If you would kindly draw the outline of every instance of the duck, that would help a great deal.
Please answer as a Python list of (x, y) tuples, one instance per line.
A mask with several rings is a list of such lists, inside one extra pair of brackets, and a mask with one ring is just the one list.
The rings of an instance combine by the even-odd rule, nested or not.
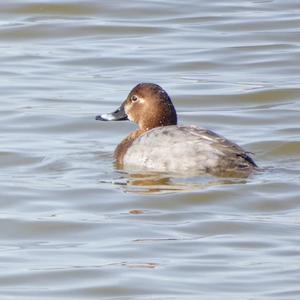
[(157, 84), (151, 83), (139, 83), (131, 90), (126, 99), (113, 113), (106, 113), (96, 116), (96, 120), (105, 121), (115, 121), (128, 120), (138, 124), (138, 129), (132, 132), (118, 144), (114, 152), (114, 156), (117, 168), (125, 170), (143, 172), (157, 172), (181, 174), (207, 174), (224, 177), (248, 177), (254, 170), (259, 169), (250, 155), (251, 153), (246, 151), (240, 146), (211, 130), (193, 125), (189, 126), (177, 125), (177, 113), (169, 95), (162, 87)]

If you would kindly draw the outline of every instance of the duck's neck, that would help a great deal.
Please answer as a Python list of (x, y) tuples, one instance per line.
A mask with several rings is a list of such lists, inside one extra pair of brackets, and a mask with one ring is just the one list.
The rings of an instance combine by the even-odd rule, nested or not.
[(155, 103), (155, 105), (149, 109), (148, 108), (147, 113), (143, 112), (142, 116), (143, 117), (139, 116), (134, 121), (138, 124), (139, 128), (145, 131), (158, 127), (174, 125), (177, 125), (177, 116), (176, 111), (170, 99), (168, 97), (168, 101), (162, 104), (163, 103)]
[(155, 117), (151, 118), (149, 118), (145, 121), (140, 122), (139, 125), (141, 131), (145, 132), (154, 128), (158, 127), (174, 125), (177, 125), (177, 118), (176, 114), (175, 114), (170, 117), (163, 116), (160, 118)]

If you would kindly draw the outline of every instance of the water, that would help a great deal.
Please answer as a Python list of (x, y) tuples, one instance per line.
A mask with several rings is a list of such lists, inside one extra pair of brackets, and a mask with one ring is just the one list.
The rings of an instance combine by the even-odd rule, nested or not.
[[(300, 4), (298, 0), (280, 1), (184, 1), (79, 1), (19, 0), (0, 3), (1, 90), (0, 207), (0, 299), (275, 299), (299, 299), (300, 293), (300, 196), (300, 130), (299, 124), (300, 102)], [(265, 171), (245, 179), (228, 180), (209, 177), (176, 178), (167, 174), (129, 174), (115, 170), (111, 153), (119, 141), (134, 129), (136, 125), (125, 122), (107, 123), (95, 122), (94, 115), (116, 109), (131, 88), (141, 80), (159, 83), (169, 92), (178, 111), (180, 123), (207, 127), (238, 143), (255, 154), (255, 160)]]

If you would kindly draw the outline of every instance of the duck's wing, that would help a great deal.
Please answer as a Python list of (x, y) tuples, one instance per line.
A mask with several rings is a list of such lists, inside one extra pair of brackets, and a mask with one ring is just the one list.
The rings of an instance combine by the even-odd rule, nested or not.
[(196, 137), (198, 141), (203, 141), (205, 140), (215, 148), (222, 152), (226, 157), (233, 155), (233, 157), (240, 157), (242, 158), (254, 167), (257, 167), (253, 159), (249, 156), (250, 152), (245, 150), (241, 147), (235, 143), (216, 133), (208, 129), (196, 127), (197, 126), (191, 126), (187, 127), (183, 126), (178, 128), (179, 130), (187, 133), (188, 132)]
[(148, 169), (161, 171), (188, 172), (197, 172), (222, 173), (229, 170), (245, 170), (248, 172), (256, 166), (254, 162), (247, 152), (239, 146), (210, 130), (192, 126), (188, 127), (184, 126), (164, 126), (166, 127), (155, 128), (147, 132), (134, 141), (123, 158), (126, 165), (137, 166), (143, 166)]

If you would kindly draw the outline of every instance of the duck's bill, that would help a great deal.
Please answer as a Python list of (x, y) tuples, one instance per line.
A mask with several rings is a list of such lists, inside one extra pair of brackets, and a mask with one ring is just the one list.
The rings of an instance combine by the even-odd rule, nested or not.
[(96, 120), (105, 121), (115, 121), (128, 120), (128, 118), (125, 112), (123, 105), (115, 111), (111, 113), (108, 113), (96, 116)]

